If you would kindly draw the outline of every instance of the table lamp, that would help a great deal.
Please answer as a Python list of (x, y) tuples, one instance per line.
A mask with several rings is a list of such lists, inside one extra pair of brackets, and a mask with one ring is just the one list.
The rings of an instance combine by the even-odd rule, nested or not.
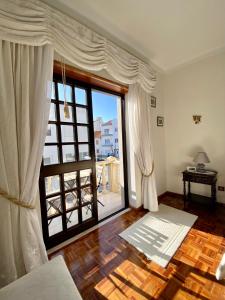
[(206, 153), (207, 152), (198, 152), (193, 161), (196, 163), (197, 163), (197, 171), (200, 172), (204, 173), (206, 171), (205, 168), (205, 163), (209, 163), (210, 161)]

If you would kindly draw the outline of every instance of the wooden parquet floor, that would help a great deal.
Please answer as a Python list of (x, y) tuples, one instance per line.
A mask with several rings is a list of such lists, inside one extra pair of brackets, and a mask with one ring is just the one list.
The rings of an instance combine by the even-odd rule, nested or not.
[[(145, 214), (146, 210), (132, 210), (106, 224), (82, 238), (51, 255), (50, 258), (60, 254), (63, 256), (74, 280), (84, 300), (104, 300), (108, 299), (113, 300), (123, 300), (128, 299), (132, 300), (153, 299), (165, 300), (170, 299), (182, 300), (184, 299), (219, 300), (225, 299), (225, 281), (216, 282), (215, 275), (215, 271), (223, 253), (225, 252), (225, 208), (221, 206), (217, 207), (215, 211), (211, 211), (204, 207), (193, 204), (189, 207), (188, 211), (199, 216), (199, 217), (172, 259), (169, 264), (165, 269), (152, 262), (147, 260), (141, 253), (117, 235)], [(181, 209), (183, 208), (183, 201), (177, 197), (166, 196), (160, 201), (166, 204)]]

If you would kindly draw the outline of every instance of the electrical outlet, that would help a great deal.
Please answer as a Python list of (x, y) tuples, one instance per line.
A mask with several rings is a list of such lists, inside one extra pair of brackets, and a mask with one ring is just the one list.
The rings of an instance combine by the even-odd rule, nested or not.
[(218, 186), (218, 190), (221, 191), (225, 191), (225, 187), (223, 186)]

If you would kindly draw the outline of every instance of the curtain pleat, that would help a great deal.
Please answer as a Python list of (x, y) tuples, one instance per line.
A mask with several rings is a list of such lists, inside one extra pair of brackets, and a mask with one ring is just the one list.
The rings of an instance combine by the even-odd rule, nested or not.
[[(39, 174), (48, 120), (50, 105), (50, 99), (47, 94), (48, 86), (51, 85), (53, 64), (53, 48), (49, 45), (37, 47), (18, 44), (0, 40), (0, 156), (0, 168), (1, 172), (0, 181), (0, 188), (10, 195), (25, 202), (30, 205), (35, 205), (37, 195)], [(36, 209), (30, 209), (19, 206), (0, 196), (0, 218), (1, 222), (0, 231), (0, 286), (3, 286), (30, 271), (35, 267), (47, 261), (47, 257), (45, 247), (43, 242), (42, 233)]]
[(154, 71), (150, 66), (113, 43), (104, 37), (96, 33), (78, 22), (74, 19), (38, 0), (31, 0), (27, 1), (21, 0), (0, 0), (0, 39), (22, 44), (37, 46), (48, 44), (52, 44), (56, 52), (68, 59), (69, 61), (86, 70), (93, 71), (107, 70), (109, 74), (118, 80), (126, 84), (133, 84), (138, 83), (146, 92), (150, 93), (154, 87), (156, 82), (156, 75)]
[(131, 142), (133, 145), (135, 156), (142, 175), (142, 201), (144, 208), (145, 208), (151, 211), (158, 211), (158, 202), (156, 188), (154, 169), (154, 165), (152, 149), (151, 140), (151, 124), (149, 107), (150, 101), (150, 95), (143, 90), (138, 84), (134, 84), (129, 87), (127, 98), (128, 103), (127, 104), (128, 108), (130, 132), (132, 132), (130, 144)]

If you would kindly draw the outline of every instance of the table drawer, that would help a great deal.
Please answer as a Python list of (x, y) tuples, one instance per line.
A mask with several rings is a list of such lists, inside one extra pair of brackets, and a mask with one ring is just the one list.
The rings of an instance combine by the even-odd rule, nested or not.
[(192, 182), (196, 183), (209, 184), (209, 185), (214, 183), (216, 181), (216, 177), (214, 176), (210, 176), (202, 174), (199, 174), (183, 173), (183, 180)]

